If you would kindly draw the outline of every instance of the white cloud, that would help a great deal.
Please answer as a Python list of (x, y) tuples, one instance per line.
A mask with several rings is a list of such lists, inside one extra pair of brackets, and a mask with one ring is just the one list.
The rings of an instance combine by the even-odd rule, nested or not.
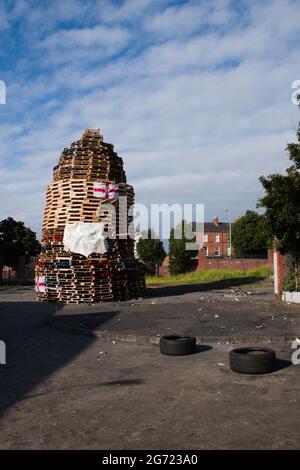
[(21, 22), (22, 30), (28, 32), (31, 36), (35, 37), (39, 34), (45, 32), (50, 31), (62, 22), (69, 22), (75, 20), (80, 22), (82, 18), (89, 19), (89, 11), (92, 15), (92, 4), (90, 0), (49, 0), (46, 2), (37, 2), (34, 0), (18, 0), (12, 4), (12, 6), (8, 13), (11, 22), (17, 20)]
[(46, 38), (43, 45), (50, 48), (52, 47), (56, 47), (76, 49), (78, 47), (86, 48), (92, 46), (97, 46), (116, 47), (128, 40), (129, 34), (126, 30), (119, 28), (110, 28), (102, 26), (96, 26), (98, 27), (89, 28), (62, 30), (54, 33)]
[(110, 24), (111, 23), (120, 23), (125, 22), (130, 23), (135, 25), (137, 21), (140, 21), (143, 16), (147, 14), (147, 10), (151, 12), (151, 10), (156, 8), (160, 8), (167, 4), (167, 0), (126, 0), (119, 4), (114, 3), (107, 1), (101, 2), (97, 2), (94, 9), (94, 13), (97, 12), (102, 22)]
[(184, 35), (190, 35), (196, 31), (198, 31), (205, 26), (223, 26), (228, 22), (234, 18), (235, 14), (227, 8), (228, 2), (215, 0), (214, 2), (201, 2), (187, 3), (168, 7), (162, 12), (158, 12), (151, 16), (145, 18), (144, 25), (146, 30), (153, 33), (158, 34), (160, 38), (176, 37), (180, 37)]
[(0, 31), (4, 31), (8, 29), (9, 27), (9, 23), (8, 16), (5, 9), (4, 9), (2, 5), (0, 5)]
[(46, 37), (44, 41), (37, 46), (48, 51), (47, 61), (62, 62), (73, 62), (77, 60), (97, 62), (102, 58), (115, 54), (127, 46), (130, 36), (129, 31), (123, 28), (109, 27), (99, 25), (91, 28), (87, 28), (63, 30), (57, 31)]
[[(234, 216), (254, 207), (262, 190), (258, 179), (260, 175), (282, 170), (289, 165), (284, 149), (288, 141), (295, 139), (295, 127), (299, 119), (299, 110), (291, 102), (291, 82), (300, 78), (297, 9), (294, 0), (268, 2), (252, 2), (242, 17), (225, 2), (198, 2), (169, 7), (167, 3), (129, 1), (118, 7), (106, 1), (94, 9), (96, 25), (88, 23), (47, 32), (32, 51), (38, 73), (29, 84), (21, 76), (9, 86), (15, 97), (14, 111), (9, 106), (0, 108), (0, 116), (11, 119), (15, 111), (14, 126), (2, 128), (0, 150), (1, 159), (0, 180), (2, 200), (0, 218), (10, 215), (22, 218), (37, 230), (41, 225), (45, 186), (50, 181), (52, 168), (57, 162), (61, 148), (77, 138), (85, 127), (101, 127), (106, 141), (112, 141), (123, 158), (129, 182), (135, 185), (138, 202), (205, 202), (207, 219), (216, 214), (225, 217), (224, 209), (231, 207)], [(199, 30), (203, 16), (203, 9), (208, 9), (204, 23), (212, 26), (207, 30)], [(57, 20), (69, 14), (58, 13)], [(108, 59), (115, 53), (119, 54), (114, 60)], [(281, 18), (284, 11), (289, 19)]]

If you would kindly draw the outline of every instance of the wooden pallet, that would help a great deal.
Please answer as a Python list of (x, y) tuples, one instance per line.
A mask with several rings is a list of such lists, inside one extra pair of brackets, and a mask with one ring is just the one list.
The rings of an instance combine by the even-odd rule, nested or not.
[[(116, 212), (116, 224), (103, 208), (107, 201), (94, 196), (93, 187), (95, 181), (114, 183), (119, 184), (119, 195), (127, 197), (128, 209), (134, 202), (134, 189), (126, 183), (126, 177), (123, 167), (123, 161), (116, 153), (112, 144), (105, 143), (99, 131), (87, 129), (81, 139), (64, 148), (57, 165), (53, 171), (53, 182), (48, 188), (46, 195), (46, 203), (42, 235), (42, 251), (36, 269), (36, 275), (45, 278), (45, 292), (38, 292), (38, 300), (43, 301), (69, 303), (90, 303), (117, 300), (125, 300), (143, 296), (145, 290), (144, 267), (139, 261), (134, 259), (134, 241), (128, 236), (124, 239), (118, 237), (119, 229), (119, 200), (113, 202)], [(63, 243), (64, 228), (66, 224), (77, 222), (102, 222), (105, 218), (110, 235), (115, 235), (114, 239), (108, 238), (108, 252), (104, 254), (92, 254), (87, 258), (81, 255), (65, 251)], [(132, 216), (127, 222), (132, 222)]]

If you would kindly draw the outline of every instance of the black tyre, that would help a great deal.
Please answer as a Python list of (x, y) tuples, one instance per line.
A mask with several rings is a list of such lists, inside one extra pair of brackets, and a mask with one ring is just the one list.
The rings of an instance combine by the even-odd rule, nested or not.
[(160, 352), (165, 355), (180, 356), (187, 355), (195, 353), (196, 349), (196, 337), (187, 336), (171, 335), (169, 336), (162, 336), (160, 339)]
[(276, 355), (273, 350), (268, 348), (250, 347), (239, 347), (241, 348), (236, 348), (230, 351), (230, 367), (233, 371), (244, 374), (264, 374), (272, 372), (275, 370), (276, 359)]

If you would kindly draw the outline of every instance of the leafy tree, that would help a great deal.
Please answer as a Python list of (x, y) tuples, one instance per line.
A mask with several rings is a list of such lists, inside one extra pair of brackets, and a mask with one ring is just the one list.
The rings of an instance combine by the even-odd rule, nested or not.
[(5, 264), (15, 267), (17, 264), (19, 256), (26, 256), (27, 261), (32, 256), (36, 256), (40, 251), (41, 247), (39, 242), (36, 238), (36, 234), (29, 228), (25, 227), (24, 222), (16, 221), (10, 217), (0, 222), (0, 254)]
[[(292, 143), (288, 144), (286, 149), (289, 154), (289, 159), (294, 163), (286, 170), (285, 174), (272, 174), (266, 177), (262, 176), (260, 179), (266, 194), (258, 201), (258, 206), (266, 209), (265, 215), (267, 222), (270, 226), (273, 237), (276, 239), (277, 248), (282, 252), (299, 253), (300, 249), (300, 122), (297, 133), (297, 143)], [(298, 98), (300, 101), (300, 94)]]
[(268, 246), (270, 245), (270, 232), (264, 215), (261, 215), (254, 211), (249, 210), (233, 224), (232, 233), (232, 240), (236, 255), (239, 257), (246, 257), (266, 255)]
[(166, 256), (166, 253), (162, 242), (151, 229), (147, 231), (142, 232), (142, 238), (138, 241), (137, 246), (137, 251), (139, 256), (141, 260), (145, 263), (147, 272), (152, 275), (157, 274), (158, 276), (159, 268)]
[(187, 224), (184, 220), (175, 227), (176, 228), (171, 230), (169, 244), (169, 265), (170, 273), (174, 275), (187, 272), (192, 270), (193, 264), (193, 260), (197, 254), (199, 250), (186, 250), (186, 242), (195, 242), (195, 236), (191, 239), (186, 237), (186, 233), (192, 230), (191, 224)]

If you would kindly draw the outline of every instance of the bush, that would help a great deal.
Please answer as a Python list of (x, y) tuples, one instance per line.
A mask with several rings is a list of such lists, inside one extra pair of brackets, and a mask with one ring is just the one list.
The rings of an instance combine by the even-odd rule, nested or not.
[(186, 242), (195, 242), (195, 237), (189, 240), (186, 236), (187, 229), (191, 231), (191, 224), (188, 224), (184, 221), (183, 221), (174, 228), (176, 229), (172, 229), (170, 234), (169, 253), (169, 269), (171, 274), (174, 275), (187, 272), (191, 270), (193, 266), (194, 259), (198, 252), (198, 250), (186, 250)]
[(300, 290), (300, 283), (299, 281), (300, 271), (299, 267), (300, 263), (300, 255), (297, 256), (289, 254), (287, 255), (286, 256), (286, 271), (283, 284), (283, 290), (290, 292), (295, 292)]
[(158, 275), (158, 270), (166, 256), (162, 241), (156, 237), (156, 234), (150, 229), (142, 233), (142, 238), (138, 241), (137, 246), (137, 251), (140, 259), (144, 262), (146, 267), (146, 271), (150, 274), (154, 275), (154, 274)]

